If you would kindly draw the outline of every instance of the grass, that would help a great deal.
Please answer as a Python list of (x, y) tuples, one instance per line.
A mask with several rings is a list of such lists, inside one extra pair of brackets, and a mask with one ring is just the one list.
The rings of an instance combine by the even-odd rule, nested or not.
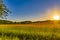
[(28, 27), (21, 26), (17, 27), (19, 26), (13, 26), (15, 27), (11, 26), (8, 25), (8, 26), (3, 25), (5, 26), (0, 25), (0, 40), (60, 40), (60, 28), (55, 28), (43, 27), (41, 25), (40, 29), (37, 25), (36, 27), (31, 26), (33, 27), (28, 26)]

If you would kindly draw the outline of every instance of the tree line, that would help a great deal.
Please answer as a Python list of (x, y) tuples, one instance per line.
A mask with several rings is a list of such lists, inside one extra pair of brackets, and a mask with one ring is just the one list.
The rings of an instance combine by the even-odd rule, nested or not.
[[(54, 22), (54, 21), (48, 21), (50, 20), (42, 21), (37, 21), (31, 22), (33, 21), (27, 21), (15, 22), (7, 20), (0, 20), (0, 24), (31, 24), (36, 23), (47, 24), (53, 24)], [(60, 21), (58, 21), (59, 24), (60, 24)], [(56, 23), (57, 21), (55, 21)]]

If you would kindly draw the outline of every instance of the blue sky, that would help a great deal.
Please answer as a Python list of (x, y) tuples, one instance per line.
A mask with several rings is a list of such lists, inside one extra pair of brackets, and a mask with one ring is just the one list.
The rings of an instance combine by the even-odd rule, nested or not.
[(3, 0), (4, 3), (7, 7), (12, 13), (10, 13), (7, 17), (8, 20), (17, 21), (24, 21), (28, 20), (35, 21), (48, 20), (48, 18), (46, 14), (47, 13), (43, 13), (49, 8), (51, 8), (55, 6), (56, 5), (60, 6), (60, 0)]

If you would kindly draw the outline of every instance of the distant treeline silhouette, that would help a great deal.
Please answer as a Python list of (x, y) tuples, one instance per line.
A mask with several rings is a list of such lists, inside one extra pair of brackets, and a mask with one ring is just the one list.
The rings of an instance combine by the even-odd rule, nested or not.
[(31, 22), (33, 21), (27, 21), (15, 22), (7, 20), (0, 20), (0, 24), (27, 24), (38, 23), (49, 24), (47, 23), (53, 24), (51, 23), (58, 22), (60, 25), (60, 20), (58, 21), (54, 21), (56, 20), (52, 21), (54, 20), (50, 21), (52, 20), (40, 21)]
[(0, 24), (29, 24), (33, 22), (31, 21), (26, 21), (20, 22), (16, 22), (5, 20), (0, 20)]

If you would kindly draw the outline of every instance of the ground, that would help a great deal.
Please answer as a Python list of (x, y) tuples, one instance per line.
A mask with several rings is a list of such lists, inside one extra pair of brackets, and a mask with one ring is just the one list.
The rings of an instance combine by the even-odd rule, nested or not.
[(60, 25), (58, 24), (0, 24), (0, 40), (60, 40)]

